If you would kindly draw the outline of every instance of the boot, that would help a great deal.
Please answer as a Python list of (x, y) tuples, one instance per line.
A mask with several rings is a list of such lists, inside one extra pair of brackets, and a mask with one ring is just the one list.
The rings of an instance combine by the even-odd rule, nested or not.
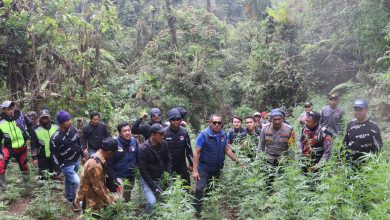
[(0, 174), (0, 191), (5, 191), (6, 187), (5, 176), (5, 174)]

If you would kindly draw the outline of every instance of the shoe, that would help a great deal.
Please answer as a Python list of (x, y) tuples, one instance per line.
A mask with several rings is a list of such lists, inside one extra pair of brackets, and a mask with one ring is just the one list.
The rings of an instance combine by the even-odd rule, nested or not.
[(74, 201), (72, 204), (73, 211), (76, 212), (80, 212), (82, 209), (80, 205), (77, 205)]

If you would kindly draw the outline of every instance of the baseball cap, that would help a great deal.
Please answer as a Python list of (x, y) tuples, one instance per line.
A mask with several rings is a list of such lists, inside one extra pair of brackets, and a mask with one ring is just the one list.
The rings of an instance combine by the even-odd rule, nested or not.
[(7, 100), (8, 101), (4, 101), (1, 106), (3, 108), (7, 108), (16, 106), (15, 105), (15, 103), (11, 101)]
[(279, 116), (283, 117), (283, 112), (279, 109), (273, 109), (272, 111), (271, 109), (270, 116), (273, 117)]
[(360, 99), (356, 100), (355, 100), (353, 105), (354, 109), (355, 107), (362, 108), (368, 108), (368, 104), (367, 101)]
[(150, 133), (165, 133), (165, 129), (164, 128), (161, 124), (157, 123), (153, 124), (150, 128)]
[(114, 139), (111, 137), (107, 137), (109, 138), (106, 138), (102, 140), (102, 144), (101, 149), (105, 151), (117, 151), (118, 149), (118, 142)]
[(252, 115), (255, 116), (261, 116), (261, 113), (260, 112), (256, 112)]
[(334, 98), (338, 99), (339, 98), (337, 94), (333, 93), (334, 94), (329, 94), (328, 97), (328, 99)]
[(150, 112), (150, 116), (158, 115), (156, 116), (158, 116), (162, 114), (160, 109), (156, 108), (152, 108)]
[(50, 113), (48, 109), (43, 109), (39, 111), (39, 118), (44, 117), (50, 117)]

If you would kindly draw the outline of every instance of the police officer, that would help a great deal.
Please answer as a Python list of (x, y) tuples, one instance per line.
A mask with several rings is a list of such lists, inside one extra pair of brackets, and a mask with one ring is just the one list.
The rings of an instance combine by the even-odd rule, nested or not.
[(152, 108), (149, 114), (149, 115), (151, 119), (150, 123), (146, 124), (142, 124), (142, 123), (148, 116), (147, 112), (143, 114), (142, 117), (135, 121), (135, 122), (132, 127), (132, 131), (131, 129), (132, 134), (140, 134), (144, 136), (144, 140), (148, 140), (149, 139), (151, 134), (150, 131), (151, 126), (156, 123), (163, 125), (165, 127), (167, 126), (161, 122), (162, 113), (160, 109), (156, 108)]
[[(172, 171), (180, 175), (185, 182), (184, 186), (185, 185), (189, 187), (190, 185), (190, 175), (188, 171), (192, 171), (193, 167), (193, 163), (192, 160), (193, 156), (193, 152), (191, 146), (190, 138), (186, 129), (181, 126), (181, 114), (175, 107), (168, 112), (169, 127), (165, 127), (165, 140), (167, 141), (169, 150), (172, 158)], [(188, 161), (188, 168), (186, 162), (186, 157)]]
[(29, 137), (28, 130), (32, 128), (32, 122), (19, 110), (15, 109), (15, 103), (11, 101), (4, 101), (1, 106), (2, 110), (0, 124), (0, 191), (6, 187), (5, 180), (5, 173), (10, 157), (14, 157), (17, 161), (22, 172), (23, 178), (27, 178), (28, 167), (27, 160), (27, 149), (26, 142)]
[(52, 174), (53, 168), (51, 159), (50, 144), (50, 140), (51, 138), (57, 130), (58, 126), (51, 121), (50, 113), (48, 109), (42, 109), (39, 113), (39, 124), (34, 127), (34, 131), (31, 136), (31, 144), (33, 163), (35, 166), (38, 165), (41, 178), (46, 178), (44, 172), (46, 171)]

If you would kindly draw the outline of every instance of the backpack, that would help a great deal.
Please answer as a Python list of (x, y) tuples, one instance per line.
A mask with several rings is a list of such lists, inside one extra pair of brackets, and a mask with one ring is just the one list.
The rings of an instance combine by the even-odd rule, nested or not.
[(106, 186), (110, 192), (117, 192), (117, 187), (119, 184), (115, 179), (113, 174), (113, 170), (108, 167), (113, 167), (111, 166), (107, 166), (103, 164), (102, 163), (100, 159), (94, 155), (93, 155), (89, 158), (94, 158), (97, 163), (101, 163), (102, 165), (103, 171), (105, 172), (106, 178)]

